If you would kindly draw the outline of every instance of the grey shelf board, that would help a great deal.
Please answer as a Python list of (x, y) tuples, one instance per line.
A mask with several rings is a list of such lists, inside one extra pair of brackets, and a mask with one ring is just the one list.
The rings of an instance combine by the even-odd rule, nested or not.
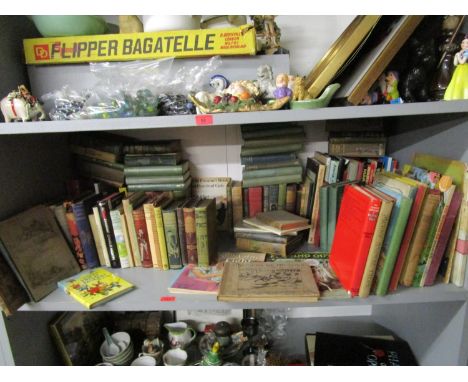
[[(259, 308), (273, 308), (277, 309), (306, 307), (317, 309), (317, 315), (327, 315), (329, 310), (330, 315), (335, 315), (334, 310), (339, 310), (341, 315), (347, 315), (352, 316), (369, 314), (370, 308), (375, 305), (390, 304), (432, 303), (443, 302), (466, 301), (468, 297), (468, 291), (462, 288), (458, 288), (450, 284), (444, 284), (423, 288), (403, 288), (395, 293), (383, 297), (371, 296), (366, 299), (357, 298), (333, 300), (321, 300), (315, 303), (263, 302), (238, 302), (218, 302), (215, 295), (170, 294), (167, 289), (180, 271), (163, 271), (138, 267), (126, 269), (112, 269), (112, 271), (136, 285), (135, 290), (94, 308), (91, 310), (118, 311), (166, 310), (217, 310)], [(87, 309), (61, 290), (57, 289), (38, 303), (27, 303), (19, 310), (26, 311), (79, 311)]]
[[(232, 125), (258, 123), (287, 122), (316, 121), (323, 120), (369, 118), (386, 117), (397, 117), (417, 115), (426, 115), (468, 113), (468, 99), (459, 101), (445, 101), (390, 105), (329, 107), (312, 110), (286, 110), (255, 112), (245, 112), (212, 114), (214, 126)], [(182, 115), (178, 116), (166, 116), (83, 120), (28, 122), (24, 123), (20, 122), (4, 124), (0, 127), (0, 134), (19, 134), (52, 133), (117, 130), (129, 130), (162, 128), (193, 127), (197, 125), (195, 115)]]

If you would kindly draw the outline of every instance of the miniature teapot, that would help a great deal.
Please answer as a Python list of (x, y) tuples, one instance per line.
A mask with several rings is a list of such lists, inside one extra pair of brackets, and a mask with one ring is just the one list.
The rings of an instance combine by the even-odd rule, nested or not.
[(170, 344), (171, 348), (184, 348), (190, 344), (196, 337), (196, 333), (194, 329), (190, 327), (184, 322), (177, 322), (173, 323), (168, 323), (163, 326), (168, 330), (168, 337)]

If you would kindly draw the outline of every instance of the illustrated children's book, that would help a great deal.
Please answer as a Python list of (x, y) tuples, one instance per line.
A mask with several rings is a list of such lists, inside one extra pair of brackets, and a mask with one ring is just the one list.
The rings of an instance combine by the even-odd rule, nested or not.
[(58, 286), (67, 293), (89, 309), (115, 298), (133, 289), (134, 285), (118, 276), (103, 268), (99, 268), (91, 271), (85, 271), (74, 276), (58, 282)]
[(223, 267), (223, 263), (219, 263), (215, 265), (207, 267), (199, 267), (194, 264), (189, 264), (183, 268), (179, 275), (172, 285), (168, 289), (169, 292), (174, 293), (197, 294), (217, 294), (222, 277)]

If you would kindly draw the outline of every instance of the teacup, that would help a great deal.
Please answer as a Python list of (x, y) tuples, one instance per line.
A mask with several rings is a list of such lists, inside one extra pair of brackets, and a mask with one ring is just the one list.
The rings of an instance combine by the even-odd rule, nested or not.
[(168, 330), (168, 340), (169, 338), (171, 348), (184, 348), (190, 344), (194, 340), (196, 336), (196, 331), (192, 328), (188, 326), (186, 322), (177, 322), (173, 323), (169, 323), (163, 326)]
[(150, 356), (142, 355), (137, 358), (131, 363), (131, 366), (156, 366), (156, 359)]
[(165, 366), (181, 366), (185, 365), (188, 356), (186, 351), (179, 348), (175, 348), (177, 349), (172, 349), (167, 351), (163, 356), (163, 361)]

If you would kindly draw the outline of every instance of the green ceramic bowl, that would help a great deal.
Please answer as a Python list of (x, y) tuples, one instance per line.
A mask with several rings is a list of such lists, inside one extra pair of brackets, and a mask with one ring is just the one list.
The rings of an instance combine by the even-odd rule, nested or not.
[(108, 26), (104, 18), (99, 16), (77, 15), (33, 15), (35, 16), (30, 16), (39, 32), (45, 37), (74, 36), (85, 35), (102, 34), (108, 32)]
[(341, 84), (335, 83), (327, 86), (319, 98), (309, 100), (297, 101), (290, 101), (290, 109), (311, 109), (320, 108), (328, 106), (328, 105), (332, 98), (334, 94), (339, 88)]

